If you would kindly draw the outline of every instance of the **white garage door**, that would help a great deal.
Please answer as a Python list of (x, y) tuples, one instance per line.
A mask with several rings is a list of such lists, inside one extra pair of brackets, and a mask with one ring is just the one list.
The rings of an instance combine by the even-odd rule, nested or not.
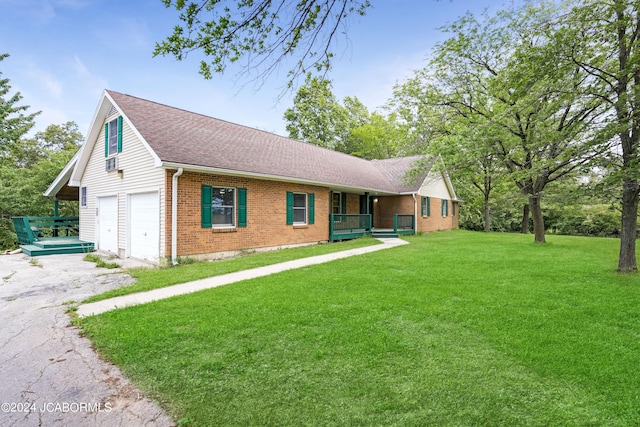
[(117, 253), (118, 243), (118, 232), (117, 228), (118, 218), (118, 209), (117, 196), (113, 196), (111, 197), (101, 197), (97, 199), (98, 211), (98, 216), (97, 220), (98, 224), (98, 230), (97, 243), (98, 249)]
[(130, 256), (135, 258), (144, 259), (155, 262), (159, 261), (159, 198), (157, 192), (134, 194), (130, 195), (130, 222), (129, 239)]

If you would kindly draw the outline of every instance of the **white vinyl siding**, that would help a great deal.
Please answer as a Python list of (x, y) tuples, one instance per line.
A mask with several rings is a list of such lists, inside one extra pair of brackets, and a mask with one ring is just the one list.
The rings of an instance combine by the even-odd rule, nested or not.
[(443, 199), (447, 199), (451, 200), (453, 198), (448, 189), (445, 181), (442, 176), (438, 171), (429, 173), (418, 192), (419, 195), (426, 197), (436, 198)]
[(165, 169), (155, 167), (152, 155), (132, 130), (125, 118), (123, 122), (122, 152), (118, 153), (118, 169), (123, 171), (121, 176), (116, 173), (105, 172), (105, 133), (105, 123), (117, 118), (117, 112), (100, 124), (96, 123), (101, 129), (94, 146), (88, 163), (81, 180), (81, 186), (86, 186), (91, 189), (87, 199), (87, 209), (80, 209), (80, 236), (82, 240), (94, 242), (96, 235), (95, 225), (96, 221), (96, 197), (118, 196), (118, 256), (126, 256), (127, 240), (127, 202), (129, 194), (151, 191), (159, 191), (160, 205), (160, 256), (164, 256), (165, 226)]

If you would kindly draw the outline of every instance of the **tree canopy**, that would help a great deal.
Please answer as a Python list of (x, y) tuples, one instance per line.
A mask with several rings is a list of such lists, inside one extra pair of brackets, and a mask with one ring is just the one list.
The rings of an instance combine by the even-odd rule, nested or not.
[(179, 12), (181, 24), (174, 27), (173, 33), (155, 46), (154, 55), (171, 55), (181, 61), (193, 52), (198, 52), (207, 58), (200, 61), (200, 73), (209, 80), (213, 73), (223, 73), (229, 64), (244, 60), (246, 73), (256, 72), (254, 78), (265, 78), (277, 69), (284, 62), (290, 59), (295, 60), (288, 73), (288, 86), (291, 87), (296, 79), (310, 71), (324, 72), (330, 69), (333, 52), (334, 39), (347, 24), (348, 18), (353, 15), (362, 16), (370, 6), (369, 0), (302, 0), (293, 2), (286, 0), (204, 0), (198, 1), (176, 0), (162, 0), (167, 8), (173, 7)]

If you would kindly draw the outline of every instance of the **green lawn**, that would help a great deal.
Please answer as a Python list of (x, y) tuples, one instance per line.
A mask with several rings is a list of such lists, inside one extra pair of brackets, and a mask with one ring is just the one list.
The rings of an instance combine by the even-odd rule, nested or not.
[(325, 254), (378, 244), (378, 240), (367, 237), (329, 244), (323, 244), (277, 250), (268, 252), (253, 253), (237, 257), (208, 262), (207, 261), (190, 263), (169, 268), (129, 268), (126, 272), (136, 279), (133, 284), (115, 289), (90, 297), (83, 302), (87, 303), (173, 285), (234, 272), (283, 262), (312, 256)]
[(402, 426), (443, 425), (626, 426), (640, 423), (640, 277), (615, 274), (619, 241), (611, 239), (548, 236), (548, 245), (533, 245), (531, 236), (456, 231), (409, 237), (410, 245), (341, 260), (82, 319), (82, 325), (100, 353), (113, 362), (146, 394), (157, 401), (174, 418), (195, 426), (397, 425)]

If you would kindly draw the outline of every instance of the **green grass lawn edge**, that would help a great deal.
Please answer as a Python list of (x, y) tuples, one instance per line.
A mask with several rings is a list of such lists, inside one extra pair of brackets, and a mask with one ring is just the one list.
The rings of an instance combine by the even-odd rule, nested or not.
[(188, 263), (171, 267), (139, 268), (126, 269), (125, 272), (135, 279), (134, 283), (87, 298), (82, 303), (95, 302), (111, 298), (155, 289), (220, 275), (308, 257), (326, 254), (379, 244), (378, 240), (368, 237), (364, 237), (347, 241), (328, 243), (324, 243), (294, 248), (279, 249), (271, 251), (250, 253), (229, 258), (212, 261), (196, 261), (191, 259)]

